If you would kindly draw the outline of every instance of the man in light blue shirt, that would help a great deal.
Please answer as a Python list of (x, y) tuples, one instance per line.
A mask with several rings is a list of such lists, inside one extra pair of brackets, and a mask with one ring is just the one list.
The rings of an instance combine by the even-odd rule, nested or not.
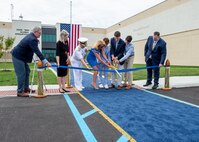
[[(120, 59), (115, 62), (117, 63), (124, 64), (124, 69), (128, 69), (133, 67), (134, 57), (134, 45), (131, 43), (132, 39), (132, 35), (131, 37), (130, 35), (126, 37), (125, 41), (126, 45), (125, 47), (124, 56)], [(132, 81), (133, 79), (132, 72), (129, 72), (125, 73), (125, 82), (123, 86), (124, 87), (126, 87), (126, 89), (131, 89), (132, 87)]]

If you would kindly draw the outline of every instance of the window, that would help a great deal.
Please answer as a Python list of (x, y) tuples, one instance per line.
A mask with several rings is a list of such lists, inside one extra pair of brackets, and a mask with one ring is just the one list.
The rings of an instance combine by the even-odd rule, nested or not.
[(56, 42), (56, 35), (44, 34), (42, 34), (42, 42)]

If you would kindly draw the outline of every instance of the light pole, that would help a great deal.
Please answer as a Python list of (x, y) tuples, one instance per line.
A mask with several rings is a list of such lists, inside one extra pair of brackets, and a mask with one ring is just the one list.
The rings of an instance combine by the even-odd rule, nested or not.
[(11, 5), (11, 22), (13, 20), (14, 14), (14, 6), (11, 2), (10, 7)]

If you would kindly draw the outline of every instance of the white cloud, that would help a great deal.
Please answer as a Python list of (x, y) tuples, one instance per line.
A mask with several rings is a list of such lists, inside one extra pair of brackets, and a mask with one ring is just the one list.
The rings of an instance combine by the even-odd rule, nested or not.
[[(87, 1), (79, 0), (72, 0), (73, 6), (73, 23), (79, 23), (86, 27), (108, 27), (112, 25), (136, 14), (157, 4), (165, 0), (106, 0), (85, 0)], [(66, 23), (70, 23), (70, 0), (12, 0), (0, 0), (1, 5), (0, 12), (0, 21), (9, 21), (11, 18), (11, 11), (10, 4), (13, 3), (14, 5), (14, 19), (18, 19), (19, 15), (22, 13), (24, 20), (42, 21), (43, 24), (49, 24), (62, 23), (62, 22)]]

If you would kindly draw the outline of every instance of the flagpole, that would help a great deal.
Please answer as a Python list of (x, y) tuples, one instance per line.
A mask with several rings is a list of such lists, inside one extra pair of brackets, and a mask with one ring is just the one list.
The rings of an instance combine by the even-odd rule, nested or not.
[(70, 56), (72, 56), (72, 53), (71, 55), (72, 51), (72, 1), (70, 1)]
[[(70, 39), (69, 37), (70, 43), (69, 45), (70, 51), (69, 55), (71, 58), (72, 54), (72, 1), (70, 1)], [(68, 69), (68, 73), (66, 77), (66, 88), (72, 88), (71, 84), (70, 83), (70, 71), (72, 70)]]

